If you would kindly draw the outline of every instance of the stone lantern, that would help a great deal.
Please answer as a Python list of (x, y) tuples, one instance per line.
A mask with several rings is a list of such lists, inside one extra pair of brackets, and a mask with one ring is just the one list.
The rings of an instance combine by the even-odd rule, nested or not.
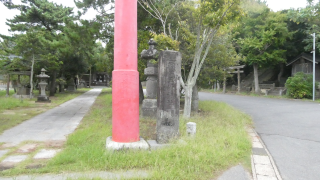
[(46, 95), (45, 89), (48, 84), (46, 81), (46, 80), (51, 77), (46, 74), (45, 73), (46, 71), (43, 67), (41, 70), (41, 74), (36, 76), (39, 80), (40, 81), (38, 85), (40, 86), (41, 92), (40, 90), (41, 94), (38, 97), (36, 102), (42, 102), (49, 103), (52, 101), (48, 99), (50, 98)]
[(149, 49), (147, 50), (142, 50), (141, 55), (142, 59), (148, 60), (147, 64), (147, 68), (144, 70), (144, 74), (147, 75), (146, 90), (146, 99), (143, 100), (142, 109), (142, 116), (147, 117), (154, 117), (155, 119), (157, 112), (157, 99), (158, 79), (158, 62), (155, 60), (158, 60), (159, 52), (155, 49), (155, 45), (157, 45), (157, 43), (152, 39), (150, 39), (148, 43), (149, 45)]

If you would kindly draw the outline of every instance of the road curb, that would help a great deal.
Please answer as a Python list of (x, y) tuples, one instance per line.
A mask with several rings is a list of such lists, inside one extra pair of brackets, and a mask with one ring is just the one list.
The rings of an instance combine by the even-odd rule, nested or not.
[(251, 162), (252, 170), (253, 180), (267, 180), (265, 179), (272, 180), (282, 180), (282, 178), (272, 157), (262, 140), (255, 130), (252, 128), (247, 128), (247, 131), (251, 138), (252, 142), (252, 149)]

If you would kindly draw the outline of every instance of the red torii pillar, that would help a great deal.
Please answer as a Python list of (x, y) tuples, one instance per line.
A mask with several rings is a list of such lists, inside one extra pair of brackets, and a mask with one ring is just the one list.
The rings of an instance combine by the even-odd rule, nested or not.
[(137, 0), (115, 0), (115, 23), (114, 46), (114, 70), (112, 74), (112, 137), (107, 138), (107, 148), (115, 149), (128, 148), (132, 147), (130, 144), (141, 141), (139, 137), (139, 74), (137, 70), (137, 26)]

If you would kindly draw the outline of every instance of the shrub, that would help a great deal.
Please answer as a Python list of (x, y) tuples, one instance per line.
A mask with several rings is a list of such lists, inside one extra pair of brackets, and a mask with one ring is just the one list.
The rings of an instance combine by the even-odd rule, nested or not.
[[(289, 77), (287, 81), (286, 82), (285, 86), (287, 89), (287, 95), (290, 97), (297, 99), (308, 98), (312, 98), (313, 92), (313, 78), (312, 74), (306, 74), (302, 72), (299, 72), (295, 74), (294, 77)], [(318, 83), (316, 83), (316, 86), (318, 86)]]
[(170, 50), (179, 51), (179, 46), (180, 42), (176, 40), (172, 40), (169, 36), (167, 36), (162, 33), (161, 34), (157, 34), (153, 33), (152, 36), (153, 38), (157, 43), (156, 49), (159, 51), (168, 50), (166, 49)]

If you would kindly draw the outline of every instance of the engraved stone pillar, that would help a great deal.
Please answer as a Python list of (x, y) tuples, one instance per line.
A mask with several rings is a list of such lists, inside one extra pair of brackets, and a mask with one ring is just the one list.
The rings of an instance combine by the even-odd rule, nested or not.
[(177, 137), (179, 134), (179, 121), (180, 99), (180, 81), (179, 81), (181, 74), (181, 54), (176, 51), (167, 50), (160, 53), (159, 62), (158, 89), (159, 87), (157, 98), (158, 96), (157, 121), (157, 141), (159, 144), (163, 143), (167, 143), (173, 138)]
[(147, 78), (146, 87), (146, 99), (143, 100), (142, 109), (142, 116), (147, 117), (156, 117), (157, 107), (157, 97), (158, 81), (157, 83), (158, 75), (158, 65), (156, 61), (158, 57), (159, 53), (158, 52), (155, 48), (156, 42), (152, 40), (154, 39), (150, 39), (148, 43), (149, 45), (149, 49), (147, 50), (143, 50), (141, 54), (141, 58), (148, 60), (147, 67), (144, 71), (144, 74), (148, 76)]

